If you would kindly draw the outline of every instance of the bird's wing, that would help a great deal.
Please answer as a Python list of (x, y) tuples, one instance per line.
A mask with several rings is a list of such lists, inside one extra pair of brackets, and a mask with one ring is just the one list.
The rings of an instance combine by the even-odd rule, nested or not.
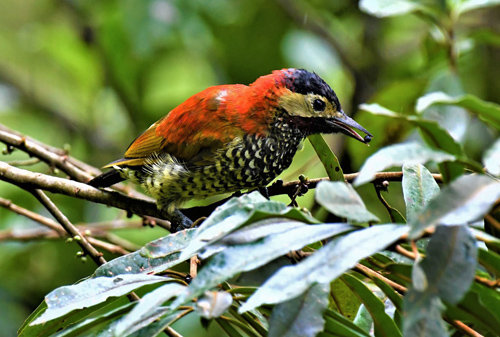
[(174, 109), (166, 116), (155, 123), (134, 140), (127, 150), (123, 158), (106, 165), (105, 167), (122, 166), (137, 166), (152, 162), (162, 154), (166, 153), (188, 164), (199, 165), (210, 163), (213, 158), (213, 154), (236, 137), (243, 137), (246, 131), (241, 128), (238, 119), (243, 117), (227, 111), (228, 109), (235, 110), (233, 106), (229, 107), (225, 104), (227, 95), (239, 95), (248, 87), (243, 85), (229, 85), (209, 88), (193, 96)]

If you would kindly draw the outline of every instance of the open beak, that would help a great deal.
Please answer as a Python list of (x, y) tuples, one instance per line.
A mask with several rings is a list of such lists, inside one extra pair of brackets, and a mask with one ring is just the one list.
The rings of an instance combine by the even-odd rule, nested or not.
[[(351, 137), (356, 139), (361, 142), (366, 144), (370, 142), (372, 137), (374, 136), (370, 133), (363, 127), (358, 123), (344, 113), (342, 117), (335, 117), (328, 120), (328, 121), (334, 128), (343, 133)], [(361, 131), (366, 134), (364, 138), (356, 132), (353, 128)]]

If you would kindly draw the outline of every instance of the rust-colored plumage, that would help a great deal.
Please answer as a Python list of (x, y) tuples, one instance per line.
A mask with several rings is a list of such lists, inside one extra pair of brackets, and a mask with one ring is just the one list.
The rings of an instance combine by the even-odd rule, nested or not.
[[(250, 85), (223, 85), (211, 87), (192, 96), (150, 127), (130, 145), (123, 158), (106, 165), (113, 170), (94, 179), (90, 184), (94, 186), (107, 186), (124, 179), (130, 179), (144, 187), (158, 202), (159, 207), (170, 209), (191, 198), (203, 198), (211, 195), (251, 188), (265, 186), (289, 166), (300, 142), (309, 134), (342, 132), (362, 142), (368, 142), (371, 135), (352, 119), (345, 115), (333, 90), (318, 75), (299, 69), (284, 69), (259, 78)], [(354, 131), (353, 126), (369, 135), (364, 138)]]

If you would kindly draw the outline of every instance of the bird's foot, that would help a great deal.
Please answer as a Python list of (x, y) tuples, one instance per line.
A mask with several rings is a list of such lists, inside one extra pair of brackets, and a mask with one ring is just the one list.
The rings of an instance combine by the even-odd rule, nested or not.
[(258, 190), (266, 199), (270, 200), (268, 188), (265, 186), (263, 187), (259, 187)]

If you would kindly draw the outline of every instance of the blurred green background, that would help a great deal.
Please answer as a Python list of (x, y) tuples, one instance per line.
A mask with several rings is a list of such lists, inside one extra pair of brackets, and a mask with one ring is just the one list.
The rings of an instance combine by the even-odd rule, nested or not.
[[(342, 136), (326, 136), (327, 140), (339, 158), (345, 173), (356, 172), (368, 156), (383, 146), (418, 137), (409, 126), (357, 111), (359, 103), (375, 102), (403, 114), (414, 114), (415, 100), (426, 92), (444, 91), (450, 94), (470, 93), (500, 104), (500, 9), (496, 7), (468, 12), (450, 23), (446, 14), (453, 1), (426, 1), (441, 20), (441, 25), (453, 31), (453, 58), (441, 31), (416, 13), (380, 19), (362, 12), (357, 1), (303, 0), (108, 0), (104, 1), (2, 0), (0, 4), (0, 123), (50, 145), (68, 149), (72, 156), (98, 167), (120, 157), (131, 141), (144, 129), (193, 94), (211, 85), (235, 83), (247, 84), (275, 69), (294, 67), (315, 71), (333, 87), (347, 112), (375, 136), (370, 147)], [(92, 273), (96, 266), (90, 261), (84, 264), (75, 258), (78, 246), (60, 241), (11, 242), (0, 235), (0, 335), (12, 336), (25, 318), (43, 299), (44, 294), (59, 286), (73, 283)], [(460, 108), (438, 107), (425, 112), (427, 117), (439, 121), (464, 147), (469, 156), (477, 159), (497, 135)], [(125, 213), (79, 200), (50, 195), (72, 223), (84, 223), (123, 218)], [(297, 155), (291, 168), (282, 174), (284, 181), (296, 179), (301, 173), (311, 178), (327, 176), (309, 143), (305, 141), (305, 149)], [(29, 194), (0, 181), (0, 197), (44, 215), (49, 215)], [(0, 208), (0, 232), (25, 231), (38, 225)], [(161, 229), (142, 228), (116, 231), (117, 235), (139, 245), (166, 233)], [(385, 221), (390, 221), (388, 215), (372, 204), (378, 202), (373, 186), (368, 185), (359, 189), (368, 208)], [(385, 198), (404, 213), (399, 183), (392, 183)], [(300, 205), (316, 210), (312, 193), (298, 199)], [(20, 150), (10, 155), (0, 155), (0, 160), (8, 161), (28, 159)], [(188, 334), (197, 324), (177, 326), (179, 332)], [(49, 174), (47, 165), (38, 164), (28, 168)], [(289, 197), (277, 198), (288, 203)], [(212, 327), (214, 337), (219, 332)]]

